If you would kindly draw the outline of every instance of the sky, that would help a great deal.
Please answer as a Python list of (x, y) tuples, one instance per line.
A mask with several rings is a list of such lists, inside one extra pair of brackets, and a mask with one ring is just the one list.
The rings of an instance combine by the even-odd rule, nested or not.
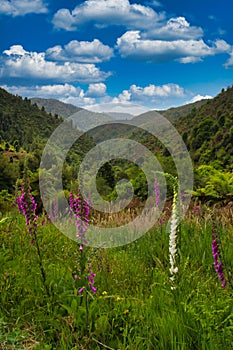
[(163, 110), (217, 95), (222, 89), (233, 84), (233, 2), (229, 0), (197, 0), (193, 1), (181, 0), (88, 0), (84, 1), (74, 0), (9, 0), (0, 0), (0, 86), (10, 92), (25, 97), (55, 98), (96, 112), (122, 112), (137, 115), (149, 110)]

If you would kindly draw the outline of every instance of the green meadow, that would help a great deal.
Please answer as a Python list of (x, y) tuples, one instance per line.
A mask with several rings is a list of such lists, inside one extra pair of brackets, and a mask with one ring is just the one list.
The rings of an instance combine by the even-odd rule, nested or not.
[[(233, 291), (231, 282), (233, 246), (232, 208), (217, 209), (200, 206), (198, 211), (194, 208), (189, 210), (179, 227), (179, 261), (175, 288), (172, 290), (169, 275), (169, 235), (166, 218), (155, 226), (141, 238), (125, 246), (107, 249), (85, 248), (86, 260), (96, 274), (95, 280), (96, 294), (87, 289), (81, 294), (77, 293), (83, 280), (81, 275), (77, 280), (74, 275), (80, 275), (81, 256), (78, 243), (69, 239), (56, 229), (54, 225), (43, 215), (38, 218), (37, 241), (40, 251), (40, 260), (36, 246), (32, 243), (26, 227), (24, 216), (14, 212), (0, 220), (1, 235), (0, 240), (0, 269), (1, 273), (0, 288), (0, 349), (9, 349), (68, 349), (92, 350), (103, 349), (140, 350), (149, 349), (168, 350), (195, 349), (212, 350), (232, 349), (233, 339)], [(225, 288), (221, 288), (221, 283), (214, 269), (211, 249), (213, 228), (220, 239), (224, 273), (227, 283)], [(42, 262), (46, 277), (42, 278), (40, 262)]]

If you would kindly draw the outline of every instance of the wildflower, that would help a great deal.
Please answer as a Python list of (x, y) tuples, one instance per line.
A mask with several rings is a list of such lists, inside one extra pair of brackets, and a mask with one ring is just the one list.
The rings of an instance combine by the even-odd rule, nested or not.
[(25, 219), (26, 225), (29, 229), (27, 230), (31, 237), (31, 242), (33, 245), (35, 240), (34, 240), (36, 232), (38, 216), (36, 215), (36, 211), (37, 205), (35, 200), (32, 194), (31, 193), (31, 189), (28, 185), (27, 183), (22, 183), (21, 188), (21, 194), (16, 198), (16, 202), (18, 206), (19, 213), (24, 215)]
[(121, 301), (121, 297), (117, 296), (115, 299), (115, 301), (118, 301), (116, 302)]
[(73, 196), (72, 192), (70, 192), (69, 199), (69, 206), (71, 211), (73, 211)]
[(94, 277), (96, 277), (96, 275), (92, 270), (92, 266), (91, 264), (88, 268), (88, 271), (89, 273), (87, 277), (87, 281), (89, 282), (89, 286), (91, 290), (92, 290), (95, 294), (97, 290), (94, 286)]
[(176, 265), (177, 244), (176, 242), (177, 238), (178, 216), (177, 200), (178, 195), (176, 187), (174, 185), (174, 192), (172, 208), (171, 225), (169, 241), (169, 248), (170, 258), (169, 256), (170, 264), (170, 268), (169, 270), (171, 275), (170, 279), (173, 284), (175, 280), (175, 276), (178, 272), (178, 268)]
[(195, 206), (194, 210), (194, 214), (197, 215), (199, 214), (199, 206)]
[(82, 294), (85, 289), (85, 287), (83, 287), (78, 290), (78, 294)]
[(37, 236), (38, 222), (37, 224), (38, 217), (36, 214), (37, 204), (32, 194), (31, 193), (31, 189), (28, 182), (27, 167), (25, 167), (24, 172), (24, 181), (21, 185), (21, 192), (16, 199), (16, 202), (18, 206), (19, 212), (20, 213), (24, 214), (27, 228), (28, 227), (27, 231), (30, 235), (31, 239), (31, 244), (35, 246), (37, 251), (39, 266), (43, 283), (46, 289), (47, 295), (50, 296), (50, 292), (48, 286), (46, 282), (46, 273), (43, 265), (42, 256), (40, 251), (40, 247), (37, 240)]
[(127, 309), (123, 311), (123, 314), (128, 314), (129, 312), (129, 310)]
[(94, 280), (89, 274), (87, 277), (88, 281), (92, 284), (94, 284)]
[(70, 209), (74, 211), (74, 215), (76, 219), (77, 233), (77, 237), (81, 243), (80, 248), (81, 252), (83, 248), (83, 244), (88, 245), (88, 242), (86, 238), (86, 234), (89, 224), (90, 203), (89, 201), (84, 200), (84, 199), (79, 191), (77, 197), (74, 198), (73, 194), (71, 192), (69, 198)]
[(212, 228), (212, 253), (214, 261), (214, 267), (216, 272), (218, 276), (220, 281), (222, 282), (221, 287), (224, 288), (225, 288), (226, 284), (226, 280), (224, 277), (222, 263), (219, 259), (220, 256), (220, 252), (217, 240), (217, 237), (214, 232), (214, 228)]
[(109, 293), (107, 291), (103, 291), (102, 294), (103, 295), (107, 295)]
[(94, 284), (89, 284), (91, 290), (95, 293), (97, 292), (97, 289), (92, 285)]

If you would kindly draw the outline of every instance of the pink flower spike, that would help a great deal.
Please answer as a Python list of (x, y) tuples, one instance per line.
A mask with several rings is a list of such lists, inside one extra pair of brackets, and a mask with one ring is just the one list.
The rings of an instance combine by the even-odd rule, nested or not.
[(91, 281), (91, 284), (94, 284), (94, 280), (89, 274), (87, 278), (90, 283)]
[(90, 283), (90, 288), (95, 294), (97, 291), (97, 289), (91, 284)]
[(83, 249), (83, 245), (80, 245), (79, 250), (82, 251)]
[(86, 287), (83, 287), (78, 290), (78, 294), (82, 294), (85, 288)]
[(225, 279), (221, 285), (222, 288), (225, 288), (227, 282), (226, 281)]

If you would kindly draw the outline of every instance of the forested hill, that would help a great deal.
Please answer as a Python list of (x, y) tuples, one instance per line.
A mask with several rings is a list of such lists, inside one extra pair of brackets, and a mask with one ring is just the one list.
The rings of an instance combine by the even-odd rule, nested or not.
[(62, 121), (59, 117), (53, 116), (38, 108), (37, 104), (31, 104), (30, 100), (26, 98), (24, 99), (19, 96), (15, 96), (0, 88), (0, 141), (6, 141), (13, 145), (17, 145), (27, 150), (30, 144), (37, 141), (38, 142), (49, 137), (53, 131)]
[(218, 163), (224, 167), (232, 169), (233, 159), (233, 87), (228, 87), (226, 90), (222, 89), (221, 93), (198, 108), (193, 108), (191, 112), (184, 116), (181, 116), (175, 123), (176, 127), (182, 135), (194, 161), (198, 164), (205, 164), (211, 162)]
[[(188, 105), (188, 110), (185, 106), (166, 111), (158, 111), (171, 121), (183, 138), (193, 160), (195, 165), (208, 164), (232, 170), (233, 166), (233, 93), (233, 87), (229, 87), (225, 90), (224, 88), (215, 98), (201, 101), (201, 103), (196, 103), (192, 105)], [(145, 134), (145, 132), (136, 132), (134, 137), (138, 142), (142, 141), (151, 150), (159, 153), (162, 147), (164, 155), (168, 155), (163, 146), (158, 144), (154, 138)], [(132, 119), (139, 127), (147, 120), (156, 121), (156, 111), (149, 111)]]

